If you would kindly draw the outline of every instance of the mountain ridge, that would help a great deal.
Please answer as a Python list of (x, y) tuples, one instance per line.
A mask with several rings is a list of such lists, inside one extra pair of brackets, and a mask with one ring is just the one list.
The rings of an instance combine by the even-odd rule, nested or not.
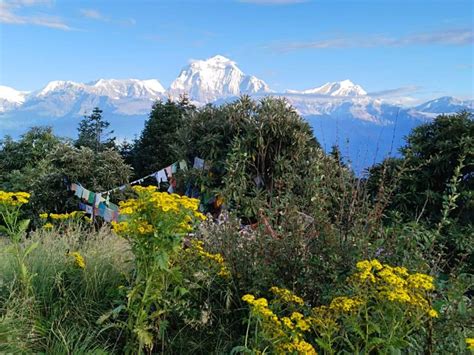
[[(0, 86), (0, 114), (25, 110), (40, 116), (52, 115), (58, 117), (69, 115), (82, 115), (100, 103), (110, 108), (112, 112), (127, 115), (145, 114), (155, 100), (169, 98), (176, 99), (185, 94), (196, 105), (224, 102), (244, 94), (256, 97), (261, 97), (270, 95), (287, 98), (302, 115), (330, 115), (341, 110), (354, 117), (362, 120), (382, 123), (383, 107), (393, 105), (377, 97), (372, 97), (364, 88), (348, 79), (326, 83), (311, 89), (299, 90), (274, 91), (262, 80), (252, 75), (245, 74), (234, 61), (220, 54), (204, 60), (193, 60), (183, 68), (177, 77), (167, 89), (156, 79), (100, 79), (87, 83), (59, 80), (50, 81), (41, 89), (30, 92), (19, 91), (8, 86)], [(398, 106), (402, 109), (410, 108), (416, 116), (456, 112), (465, 108), (472, 109), (472, 100), (461, 100), (451, 97), (441, 97), (410, 107)]]
[(362, 150), (379, 157), (389, 154), (403, 143), (403, 138), (417, 125), (430, 121), (439, 114), (469, 110), (473, 112), (473, 100), (462, 100), (451, 97), (436, 98), (417, 105), (405, 106), (391, 102), (376, 95), (369, 94), (365, 89), (349, 80), (331, 82), (305, 90), (287, 90), (283, 92), (275, 92), (261, 79), (244, 73), (235, 62), (223, 56), (215, 56), (205, 60), (195, 60), (185, 67), (167, 89), (156, 79), (100, 79), (86, 83), (56, 80), (48, 83), (41, 89), (30, 92), (20, 91), (0, 85), (0, 136), (6, 134), (19, 135), (32, 125), (51, 125), (59, 135), (74, 136), (78, 121), (98, 105), (118, 136), (129, 139), (139, 134), (155, 100), (176, 99), (186, 93), (194, 105), (199, 106), (211, 103), (217, 105), (234, 100), (244, 93), (257, 100), (270, 96), (285, 98), (311, 125), (318, 140), (326, 142), (327, 148), (334, 144), (343, 145), (350, 141), (349, 158), (355, 161)]

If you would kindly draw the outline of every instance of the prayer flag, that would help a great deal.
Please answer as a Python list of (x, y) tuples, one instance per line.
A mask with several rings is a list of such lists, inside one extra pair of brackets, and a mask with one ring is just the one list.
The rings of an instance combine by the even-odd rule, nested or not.
[(178, 163), (176, 162), (171, 165), (171, 170), (172, 174), (175, 174), (177, 171), (178, 167)]
[(101, 195), (101, 193), (97, 193), (95, 199), (94, 206), (97, 208), (99, 206), (100, 202), (102, 202), (104, 200)]
[(194, 159), (194, 166), (192, 166), (196, 169), (202, 170), (204, 167), (204, 160), (200, 158), (196, 157)]
[(90, 192), (90, 191), (84, 188), (83, 187), (82, 196), (80, 197), (86, 201), (88, 201), (89, 196)]
[(111, 222), (113, 219), (114, 210), (113, 212), (111, 209), (107, 208), (105, 210), (104, 217), (103, 217), (106, 222)]
[(186, 171), (187, 169), (187, 164), (185, 160), (181, 160), (179, 163), (179, 166), (180, 170)]
[(75, 196), (80, 197), (78, 198), (82, 198), (83, 188), (82, 186), (78, 185), (75, 192)]
[(100, 202), (102, 203), (99, 203), (98, 210), (98, 215), (103, 218), (104, 218), (105, 214), (106, 206), (104, 202)]
[(165, 171), (163, 169), (159, 171), (155, 174), (155, 177), (159, 185), (162, 182), (166, 182), (168, 181), (166, 175)]
[(118, 205), (117, 205), (113, 203), (109, 203), (108, 206), (108, 208), (112, 210), (113, 211), (118, 211), (119, 209)]
[(85, 205), (85, 212), (88, 214), (92, 215), (93, 213), (93, 207), (89, 205)]
[(89, 204), (93, 204), (95, 203), (95, 199), (96, 195), (94, 192), (90, 192), (89, 195), (88, 200), (87, 200)]

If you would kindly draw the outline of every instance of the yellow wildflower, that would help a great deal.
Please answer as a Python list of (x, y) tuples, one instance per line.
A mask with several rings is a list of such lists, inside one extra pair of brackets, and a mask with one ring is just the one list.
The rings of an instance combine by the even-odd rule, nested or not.
[(78, 252), (70, 252), (72, 253), (68, 253), (68, 255), (73, 257), (75, 261), (76, 266), (77, 266), (82, 269), (86, 268), (85, 267), (85, 263), (84, 259), (80, 253)]
[(45, 229), (52, 229), (54, 227), (53, 224), (48, 222), (49, 223), (44, 224), (43, 227)]
[(42, 219), (47, 219), (48, 217), (48, 213), (42, 213), (38, 215), (40, 216), (39, 217)]
[(292, 339), (294, 340), (290, 343), (284, 343), (279, 346), (283, 353), (296, 353), (300, 355), (316, 355), (317, 353), (313, 346), (305, 341), (297, 339)]
[(295, 329), (294, 328), (293, 322), (292, 322), (290, 318), (286, 317), (282, 317), (281, 320), (284, 325), (291, 330)]
[(8, 206), (20, 206), (29, 202), (30, 194), (26, 192), (9, 192), (1, 191), (0, 189), (0, 204)]
[(300, 305), (304, 305), (304, 300), (300, 297), (296, 296), (294, 293), (287, 289), (275, 287), (275, 286), (270, 288), (270, 291), (274, 294), (282, 301), (289, 303), (295, 303)]
[(231, 274), (228, 268), (225, 263), (224, 259), (222, 255), (218, 253), (216, 254), (212, 254), (204, 250), (202, 241), (192, 241), (192, 244), (193, 248), (197, 253), (199, 255), (211, 261), (216, 263), (219, 266), (220, 270), (217, 275), (222, 277), (227, 278), (231, 276)]
[(474, 350), (474, 338), (466, 338), (465, 341), (467, 345), (470, 350)]
[(250, 294), (247, 294), (242, 297), (242, 299), (243, 301), (248, 303), (251, 304), (255, 299), (255, 297), (254, 296)]
[(433, 278), (431, 276), (419, 273), (414, 273), (416, 274), (409, 275), (407, 280), (410, 286), (412, 287), (421, 289), (429, 291), (434, 289)]
[(347, 297), (335, 297), (331, 302), (329, 308), (331, 310), (342, 312), (350, 312), (355, 310), (360, 307), (363, 303), (360, 299)]

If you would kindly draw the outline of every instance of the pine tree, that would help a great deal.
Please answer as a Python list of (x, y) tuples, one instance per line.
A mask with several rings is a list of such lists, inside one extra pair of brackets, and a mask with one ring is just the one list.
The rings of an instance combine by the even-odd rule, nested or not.
[(186, 97), (182, 97), (177, 103), (168, 99), (166, 102), (158, 101), (153, 105), (151, 112), (139, 139), (135, 141), (133, 152), (132, 151), (134, 172), (138, 176), (145, 175), (164, 167), (176, 161), (178, 157), (176, 150), (177, 136), (179, 130), (183, 129), (183, 125), (185, 118), (194, 108)]
[(78, 137), (75, 143), (76, 147), (87, 147), (91, 149), (96, 153), (102, 151), (107, 148), (115, 147), (115, 137), (109, 137), (114, 131), (106, 131), (110, 125), (110, 123), (104, 120), (102, 116), (103, 111), (96, 107), (92, 110), (92, 114), (88, 116), (84, 116), (84, 119), (80, 123), (78, 129)]

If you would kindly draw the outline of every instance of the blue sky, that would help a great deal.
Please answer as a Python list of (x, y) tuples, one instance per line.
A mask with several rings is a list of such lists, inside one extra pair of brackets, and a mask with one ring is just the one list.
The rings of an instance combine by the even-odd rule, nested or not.
[(166, 88), (190, 59), (203, 59), (220, 53), (234, 60), (244, 72), (262, 78), (275, 90), (312, 88), (329, 81), (350, 79), (370, 92), (390, 90), (393, 94), (429, 98), (447, 95), (469, 98), (474, 96), (473, 2), (460, 0), (432, 1), (410, 0), (346, 0), (250, 0), (180, 1), (102, 0), (88, 1), (58, 0), (0, 0), (0, 83), (21, 90), (39, 89), (52, 80), (68, 80), (86, 82), (101, 78), (157, 78)]

